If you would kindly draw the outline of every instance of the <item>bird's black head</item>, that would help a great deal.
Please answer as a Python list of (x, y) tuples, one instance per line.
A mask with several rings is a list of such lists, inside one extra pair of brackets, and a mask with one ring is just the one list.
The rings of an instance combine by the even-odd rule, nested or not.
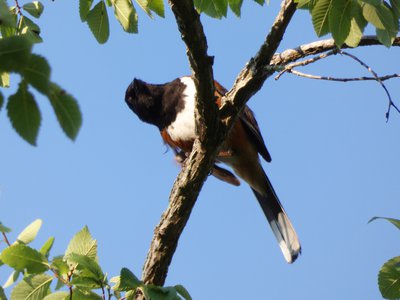
[(163, 87), (160, 85), (155, 85), (149, 84), (141, 80), (135, 78), (132, 82), (128, 87), (126, 91), (125, 100), (127, 104), (134, 113), (143, 121), (154, 125), (158, 127), (162, 127), (161, 120), (162, 101), (163, 91)]

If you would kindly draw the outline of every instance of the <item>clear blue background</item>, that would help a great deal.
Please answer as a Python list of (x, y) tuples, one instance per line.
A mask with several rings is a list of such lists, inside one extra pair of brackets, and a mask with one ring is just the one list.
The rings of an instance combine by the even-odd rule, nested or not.
[[(388, 124), (385, 119), (387, 99), (382, 88), (375, 82), (342, 83), (315, 81), (285, 74), (278, 82), (270, 78), (249, 103), (256, 115), (273, 160), (264, 166), (301, 239), (304, 254), (292, 265), (286, 264), (268, 225), (249, 188), (244, 184), (240, 187), (232, 187), (210, 176), (204, 187), (182, 236), (168, 274), (167, 285), (183, 284), (195, 299), (365, 299), (380, 299), (377, 283), (377, 272), (385, 261), (400, 254), (400, 232), (387, 222), (379, 221), (368, 225), (367, 221), (375, 215), (400, 218), (400, 116), (393, 111)], [(86, 25), (80, 22), (77, 3), (68, 1), (46, 2), (45, 12), (39, 22), (45, 43), (35, 46), (34, 51), (47, 57), (52, 67), (52, 79), (60, 84), (78, 99), (84, 116), (83, 126), (75, 143), (68, 140), (62, 132), (46, 98), (37, 95), (43, 119), (37, 147), (31, 147), (13, 131), (3, 108), (0, 119), (1, 154), (0, 159), (0, 221), (15, 230), (8, 236), (12, 241), (22, 229), (37, 217), (45, 221), (35, 246), (39, 247), (50, 235), (57, 238), (52, 254), (62, 254), (72, 236), (86, 224), (98, 241), (100, 262), (110, 277), (118, 274), (121, 267), (128, 267), (139, 276), (155, 227), (168, 203), (169, 192), (179, 170), (160, 138), (156, 128), (140, 122), (124, 103), (125, 88), (135, 76), (149, 82), (162, 83), (190, 73), (184, 47), (171, 12), (167, 6), (165, 19), (150, 19), (140, 10), (139, 35), (125, 34), (110, 12), (111, 35), (107, 44), (99, 46)], [(241, 20), (229, 13), (228, 19), (218, 20), (202, 17), (209, 44), (209, 54), (215, 56), (214, 75), (228, 90), (240, 70), (262, 43), (279, 8), (279, 2), (261, 8), (250, 0), (244, 2)], [(352, 51), (382, 75), (395, 73), (400, 71), (399, 50), (376, 46)], [(336, 56), (302, 70), (319, 75), (344, 76), (360, 76), (369, 75), (362, 67), (348, 58)], [(298, 11), (287, 31), (279, 51), (316, 40), (307, 11)], [(395, 79), (386, 83), (394, 99), (400, 104), (399, 81)], [(10, 270), (1, 267), (0, 282), (5, 282)], [(8, 93), (14, 91), (19, 79), (13, 77), (12, 88)]]

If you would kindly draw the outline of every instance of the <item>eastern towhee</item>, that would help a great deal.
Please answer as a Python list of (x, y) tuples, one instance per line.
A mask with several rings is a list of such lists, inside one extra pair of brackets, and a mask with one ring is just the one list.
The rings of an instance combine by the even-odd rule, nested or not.
[[(258, 125), (253, 113), (248, 106), (245, 106), (224, 143), (217, 157), (217, 163), (222, 162), (230, 166), (237, 175), (249, 184), (259, 203), (271, 227), (285, 258), (288, 263), (293, 263), (301, 252), (301, 247), (296, 233), (259, 161), (259, 153), (267, 162), (271, 162), (271, 157), (266, 147)], [(157, 126), (165, 143), (169, 145), (175, 152), (177, 160), (182, 163), (190, 152), (196, 137), (194, 112), (196, 89), (192, 77), (182, 77), (164, 84), (149, 84), (136, 78), (127, 88), (125, 100), (132, 111), (143, 121)], [(240, 185), (239, 180), (229, 171), (215, 165), (211, 171), (214, 176), (233, 185)], [(228, 91), (215, 80), (215, 88), (216, 104), (220, 105), (222, 96)]]

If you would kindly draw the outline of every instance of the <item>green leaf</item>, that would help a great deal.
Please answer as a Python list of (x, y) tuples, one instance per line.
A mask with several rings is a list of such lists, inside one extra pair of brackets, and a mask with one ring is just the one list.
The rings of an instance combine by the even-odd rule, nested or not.
[(79, 106), (75, 98), (55, 83), (51, 83), (48, 95), (47, 95), (53, 108), (56, 115), (59, 123), (64, 132), (71, 140), (75, 140), (82, 124), (82, 116), (80, 111)]
[(380, 217), (376, 216), (372, 218), (367, 222), (370, 223), (376, 220), (381, 219), (389, 221), (391, 223), (399, 229), (400, 229), (400, 220), (392, 218), (382, 217)]
[(315, 5), (315, 2), (316, 4), (317, 0), (299, 0), (294, 2), (298, 3), (297, 4), (297, 9), (304, 9), (309, 10), (311, 11)]
[(121, 270), (118, 284), (116, 285), (114, 289), (116, 290), (123, 291), (135, 290), (137, 288), (142, 285), (142, 283), (130, 270), (126, 268), (122, 268)]
[(378, 282), (379, 288), (383, 298), (390, 299), (396, 299), (400, 298), (400, 256), (391, 259), (384, 264), (381, 269), (378, 275)]
[(114, 9), (115, 16), (125, 31), (131, 33), (137, 33), (138, 31), (138, 17), (135, 9), (132, 4), (133, 3), (129, 0), (113, 0), (112, 4)]
[(48, 94), (50, 83), (50, 73), (51, 71), (50, 66), (45, 58), (39, 55), (32, 54), (28, 64), (25, 69), (23, 73), (25, 80), (34, 87), (40, 92), (44, 94)]
[(0, 25), (3, 26), (10, 26), (10, 27), (14, 26), (14, 19), (12, 14), (9, 9), (6, 2), (4, 0), (0, 0)]
[(72, 296), (73, 294), (72, 300), (103, 300), (103, 297), (91, 291), (84, 290), (79, 288), (74, 288), (73, 291)]
[(28, 244), (33, 241), (36, 237), (42, 225), (42, 221), (41, 219), (37, 219), (30, 224), (18, 235), (17, 240), (25, 244)]
[(36, 18), (39, 18), (43, 12), (44, 7), (42, 3), (38, 1), (32, 1), (34, 2), (24, 4), (22, 8), (26, 11), (32, 16)]
[(3, 72), (11, 72), (9, 71), (21, 72), (25, 67), (29, 61), (32, 47), (32, 43), (28, 41), (29, 40), (23, 37), (14, 36), (16, 37), (9, 37), (0, 39), (0, 71)]
[(64, 291), (60, 291), (58, 292), (52, 293), (46, 296), (43, 300), (65, 300), (69, 299), (69, 293)]
[(70, 284), (76, 287), (79, 287), (88, 290), (93, 289), (97, 289), (102, 287), (103, 285), (98, 281), (91, 277), (89, 277), (74, 275), (72, 281), (71, 279)]
[(392, 45), (395, 38), (396, 38), (397, 32), (395, 31), (386, 30), (376, 29), (376, 34), (378, 39), (382, 44), (388, 48), (390, 48)]
[(394, 28), (395, 24), (394, 19), (393, 21), (393, 16), (390, 10), (386, 5), (382, 4), (378, 6), (377, 7), (367, 3), (364, 3), (362, 7), (363, 13), (364, 18), (369, 22), (373, 24), (377, 29), (388, 30), (395, 30), (398, 28)]
[(152, 15), (152, 14), (148, 6), (148, 0), (136, 0), (137, 3), (147, 15), (151, 17)]
[(390, 0), (390, 3), (392, 7), (394, 13), (397, 19), (399, 18), (400, 14), (400, 0)]
[(229, 6), (236, 16), (240, 17), (241, 13), (241, 9), (243, 1), (244, 0), (229, 0)]
[(26, 269), (29, 273), (34, 274), (45, 272), (49, 269), (47, 260), (43, 254), (32, 248), (23, 244), (15, 244), (3, 250), (2, 255), (2, 261), (9, 266), (17, 270), (22, 270)]
[(89, 13), (87, 16), (87, 22), (89, 26), (89, 27), (97, 41), (101, 44), (105, 43), (108, 39), (109, 35), (109, 24), (108, 17), (106, 9), (106, 7), (103, 1), (100, 1)]
[[(0, 232), (7, 233), (11, 232), (11, 229), (2, 224), (2, 222), (0, 222)], [(2, 104), (1, 106), (0, 104), (0, 110), (1, 108)], [(1, 99), (0, 103), (2, 101)]]
[(203, 12), (213, 18), (215, 18), (219, 19), (223, 17), (226, 17), (227, 14), (228, 0), (194, 0), (194, 3), (196, 8), (199, 13), (203, 13)]
[(6, 288), (10, 286), (15, 283), (18, 279), (21, 272), (20, 271), (16, 271), (14, 270), (10, 275), (4, 284), (3, 287)]
[(2, 87), (6, 88), (10, 87), (10, 77), (8, 72), (4, 72), (0, 73), (0, 87)]
[(147, 0), (148, 4), (148, 8), (152, 11), (154, 12), (161, 17), (165, 17), (164, 4), (163, 0)]
[(71, 253), (66, 258), (67, 262), (72, 265), (75, 265), (77, 269), (81, 271), (81, 274), (84, 274), (85, 277), (89, 277), (95, 280), (96, 282), (101, 283), (104, 281), (104, 274), (101, 269), (99, 265), (94, 259), (87, 256), (81, 254)]
[(7, 298), (4, 292), (4, 290), (0, 285), (0, 300), (7, 300)]
[(332, 0), (331, 7), (329, 11), (328, 17), (330, 26), (330, 30), (335, 41), (335, 43), (338, 47), (342, 46), (344, 42), (348, 36), (350, 32), (351, 22), (352, 17), (353, 5), (354, 0)]
[(47, 258), (49, 257), (49, 254), (52, 247), (54, 243), (55, 238), (54, 237), (50, 237), (41, 248), (39, 251), (43, 255)]
[(11, 300), (23, 300), (21, 299), (30, 300), (37, 300), (42, 299), (50, 293), (50, 285), (53, 279), (54, 278), (46, 274), (38, 274), (38, 275), (26, 277), (19, 283), (16, 286), (13, 290), (11, 294)]
[(23, 82), (22, 81), (16, 94), (10, 96), (7, 105), (7, 113), (13, 127), (20, 136), (26, 141), (32, 145), (36, 145), (36, 141), (41, 121), (41, 117), (39, 109), (32, 94), (28, 91), (26, 83)]
[(97, 241), (91, 237), (90, 233), (86, 225), (82, 230), (77, 233), (71, 240), (65, 253), (65, 257), (73, 253), (78, 254), (84, 255), (89, 257), (96, 261), (97, 261)]
[(188, 300), (192, 300), (192, 298), (186, 288), (181, 285), (176, 285), (174, 286), (177, 291), (184, 299)]
[(265, 2), (265, 0), (254, 0), (254, 1), (262, 6), (263, 6), (263, 5)]
[(354, 2), (353, 5), (353, 17), (351, 21), (350, 31), (348, 36), (345, 41), (345, 44), (351, 47), (357, 47), (362, 38), (363, 34), (365, 28), (368, 23), (363, 16), (361, 6), (358, 2)]
[(79, 9), (80, 17), (82, 22), (86, 21), (88, 15), (92, 5), (93, 1), (94, 0), (80, 0), (79, 3)]
[(329, 23), (329, 12), (331, 8), (333, 0), (318, 0), (313, 8), (311, 12), (313, 25), (315, 31), (318, 37), (322, 36), (330, 32)]
[(30, 19), (29, 18), (25, 16), (21, 16), (19, 20), (18, 26), (18, 30), (20, 34), (26, 37), (30, 42), (35, 43), (39, 43), (43, 42), (42, 38), (40, 36), (40, 27)]

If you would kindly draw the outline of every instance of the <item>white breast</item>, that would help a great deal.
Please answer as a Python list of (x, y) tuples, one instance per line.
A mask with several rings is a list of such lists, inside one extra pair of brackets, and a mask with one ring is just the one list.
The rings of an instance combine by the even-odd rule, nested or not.
[(171, 125), (167, 127), (167, 131), (170, 136), (173, 140), (179, 140), (184, 141), (191, 140), (195, 139), (195, 129), (194, 106), (194, 101), (196, 93), (196, 89), (192, 78), (188, 77), (180, 78), (181, 82), (187, 85), (183, 93), (184, 108), (177, 115), (175, 121), (171, 123)]

